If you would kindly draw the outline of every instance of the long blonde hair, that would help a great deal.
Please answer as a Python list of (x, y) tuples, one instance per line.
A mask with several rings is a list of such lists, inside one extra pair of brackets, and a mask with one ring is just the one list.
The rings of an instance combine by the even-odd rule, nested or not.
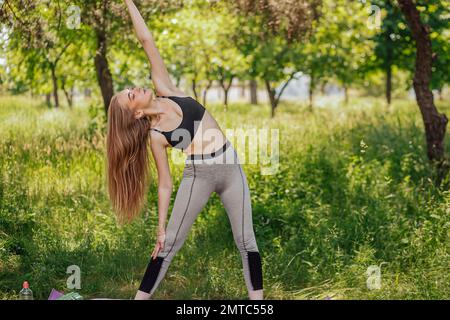
[(147, 188), (149, 184), (150, 174), (148, 156), (148, 152), (150, 121), (150, 117), (135, 118), (133, 112), (126, 106), (121, 105), (118, 100), (118, 96), (116, 94), (111, 100), (108, 111), (108, 119), (106, 143), (107, 155), (107, 182), (109, 197), (115, 213), (118, 219), (119, 223), (131, 222), (134, 218), (140, 214), (147, 199)]

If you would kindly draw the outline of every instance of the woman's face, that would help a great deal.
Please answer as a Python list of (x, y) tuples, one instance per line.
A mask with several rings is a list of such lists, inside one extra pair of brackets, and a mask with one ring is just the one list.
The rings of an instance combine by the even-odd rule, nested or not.
[(133, 112), (138, 110), (147, 109), (150, 105), (150, 104), (153, 99), (153, 93), (151, 90), (144, 88), (138, 88), (132, 87), (134, 88), (128, 88), (120, 92), (120, 96), (122, 103), (126, 104)]

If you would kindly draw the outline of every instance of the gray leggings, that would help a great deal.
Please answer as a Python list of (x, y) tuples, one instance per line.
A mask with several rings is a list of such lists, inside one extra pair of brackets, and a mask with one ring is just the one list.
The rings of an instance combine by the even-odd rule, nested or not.
[(245, 282), (248, 290), (259, 290), (263, 288), (261, 259), (255, 237), (252, 220), (252, 211), (248, 184), (237, 155), (231, 144), (227, 141), (223, 148), (213, 154), (188, 156), (183, 173), (183, 177), (177, 192), (172, 212), (170, 216), (166, 230), (166, 236), (164, 247), (158, 254), (157, 258), (150, 261), (138, 290), (152, 294), (164, 277), (171, 262), (176, 253), (180, 250), (194, 221), (207, 202), (213, 192), (218, 194), (226, 210), (232, 229), (233, 237), (241, 255)]

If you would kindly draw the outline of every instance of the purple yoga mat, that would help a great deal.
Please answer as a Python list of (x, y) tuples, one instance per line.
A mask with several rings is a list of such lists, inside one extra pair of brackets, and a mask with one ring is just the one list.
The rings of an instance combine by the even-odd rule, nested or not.
[(65, 294), (54, 289), (53, 288), (49, 296), (48, 300), (56, 300), (63, 295)]

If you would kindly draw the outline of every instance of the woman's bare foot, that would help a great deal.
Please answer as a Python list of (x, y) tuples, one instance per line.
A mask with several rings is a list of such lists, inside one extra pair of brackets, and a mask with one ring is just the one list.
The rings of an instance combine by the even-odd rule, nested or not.
[(259, 290), (251, 291), (249, 291), (249, 299), (252, 300), (263, 300), (263, 289)]
[(135, 297), (135, 300), (149, 300), (151, 296), (150, 294), (142, 291), (138, 290)]

